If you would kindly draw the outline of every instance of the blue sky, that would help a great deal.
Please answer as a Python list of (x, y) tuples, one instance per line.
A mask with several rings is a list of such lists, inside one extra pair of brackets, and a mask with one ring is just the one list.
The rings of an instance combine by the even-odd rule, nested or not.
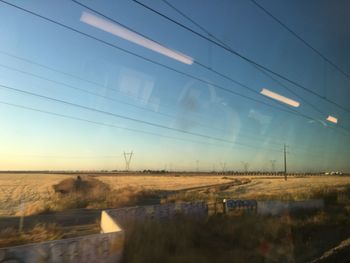
[[(250, 64), (207, 41), (200, 38), (129, 0), (111, 1), (84, 1), (83, 3), (167, 47), (192, 57), (195, 61), (242, 83), (258, 93), (263, 87), (300, 102), (299, 113), (309, 116), (312, 120), (278, 110), (292, 108), (252, 92), (194, 63), (187, 65), (88, 25), (79, 21), (83, 11), (94, 14), (71, 1), (10, 1), (12, 3), (146, 58), (195, 77), (186, 76), (81, 35), (0, 2), (0, 85), (17, 89), (80, 105), (100, 112), (84, 109), (0, 87), (1, 131), (0, 165), (2, 170), (39, 169), (124, 169), (123, 151), (134, 151), (131, 169), (156, 169), (197, 170), (204, 170), (221, 169), (220, 163), (226, 163), (226, 169), (243, 170), (243, 162), (249, 162), (249, 170), (271, 170), (270, 160), (276, 160), (276, 169), (282, 170), (282, 149), (285, 142), (288, 146), (288, 169), (292, 171), (350, 170), (349, 153), (350, 135), (338, 127), (350, 130), (350, 114), (282, 80), (277, 83)], [(349, 108), (350, 81), (249, 1), (183, 1), (170, 2), (189, 16), (233, 49), (343, 106)], [(345, 1), (333, 6), (330, 1), (271, 1), (258, 1), (307, 41), (346, 71), (350, 66), (350, 36), (343, 24), (350, 23), (344, 11), (350, 5)], [(201, 33), (205, 33), (161, 1), (144, 1), (145, 4)], [(339, 118), (339, 126), (325, 121), (326, 116), (314, 110), (308, 102), (325, 113)], [(218, 86), (273, 106), (267, 106), (222, 90)], [(65, 115), (69, 118), (31, 110), (27, 108)]]

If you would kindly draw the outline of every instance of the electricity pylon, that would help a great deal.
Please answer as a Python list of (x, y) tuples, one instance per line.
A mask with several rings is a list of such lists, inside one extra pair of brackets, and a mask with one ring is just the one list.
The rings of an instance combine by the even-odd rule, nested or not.
[(245, 173), (247, 173), (248, 172), (249, 164), (248, 162), (242, 162), (244, 161), (241, 162), (244, 168)]
[(270, 160), (271, 166), (271, 171), (274, 172), (275, 172), (275, 168), (276, 160)]
[(130, 167), (131, 160), (133, 155), (133, 151), (132, 151), (128, 153), (124, 151), (124, 156), (126, 167), (125, 165), (125, 170), (128, 171), (129, 171)]

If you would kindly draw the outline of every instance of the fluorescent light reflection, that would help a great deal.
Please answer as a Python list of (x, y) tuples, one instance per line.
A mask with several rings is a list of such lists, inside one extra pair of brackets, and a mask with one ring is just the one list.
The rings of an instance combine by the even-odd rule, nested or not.
[(327, 117), (327, 121), (337, 124), (338, 123), (338, 119), (330, 115)]
[(168, 48), (151, 40), (136, 33), (122, 26), (102, 18), (86, 12), (82, 12), (80, 19), (80, 21), (114, 35), (134, 43), (166, 56), (183, 63), (189, 65), (193, 64), (194, 59), (177, 51)]
[(300, 105), (300, 103), (296, 101), (281, 95), (277, 93), (271, 91), (267, 89), (263, 88), (260, 93), (268, 97), (286, 104), (295, 107), (299, 107)]

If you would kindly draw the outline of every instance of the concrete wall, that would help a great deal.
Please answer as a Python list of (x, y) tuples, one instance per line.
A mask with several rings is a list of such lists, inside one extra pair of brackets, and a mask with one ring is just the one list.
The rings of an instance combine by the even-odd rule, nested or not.
[(108, 213), (112, 218), (123, 226), (127, 222), (135, 220), (146, 220), (144, 219), (156, 220), (173, 218), (176, 214), (180, 214), (192, 217), (206, 217), (208, 214), (208, 207), (206, 202), (188, 202), (184, 203), (172, 203), (160, 205), (143, 206), (117, 209), (108, 210)]
[(184, 203), (134, 207), (109, 210), (101, 212), (101, 234), (90, 235), (74, 238), (37, 243), (14, 247), (4, 248), (0, 249), (0, 263), (72, 263), (117, 263), (121, 260), (124, 243), (124, 230), (120, 227), (126, 222), (132, 220), (154, 219), (171, 218), (179, 213), (189, 216), (198, 217), (207, 217), (208, 209), (206, 202), (196, 202), (194, 203)]
[(257, 201), (255, 200), (238, 200), (228, 199), (224, 199), (224, 201), (225, 211), (228, 212), (232, 210), (241, 209), (256, 209), (257, 207)]
[(101, 229), (104, 234), (98, 234), (90, 235), (74, 238), (37, 243), (14, 247), (4, 248), (0, 249), (0, 263), (41, 263), (45, 262), (52, 263), (101, 263), (116, 263), (121, 260), (124, 243), (124, 232), (119, 226), (107, 213), (103, 211), (101, 217)]

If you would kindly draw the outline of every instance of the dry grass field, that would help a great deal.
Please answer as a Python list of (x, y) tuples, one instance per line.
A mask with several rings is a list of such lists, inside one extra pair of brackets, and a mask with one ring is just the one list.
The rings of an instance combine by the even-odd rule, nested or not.
[[(228, 262), (234, 257), (240, 262), (306, 262), (321, 255), (324, 251), (328, 250), (350, 235), (349, 221), (350, 211), (349, 203), (336, 202), (326, 203), (325, 208), (320, 211), (313, 211), (305, 213), (287, 214), (275, 217), (269, 216), (263, 217), (241, 210), (237, 213), (227, 214), (215, 213), (206, 218), (194, 221), (180, 217), (173, 221), (133, 224), (126, 227), (127, 231), (125, 250), (123, 262), (167, 262), (170, 254), (173, 262)], [(211, 200), (217, 197), (268, 199), (290, 199), (327, 198), (328, 193), (346, 193), (348, 201), (350, 197), (350, 177), (340, 176), (289, 177), (286, 182), (283, 177), (172, 174), (160, 175), (124, 174), (112, 175), (100, 174), (80, 175), (81, 179), (77, 180), (77, 175), (57, 174), (0, 174), (0, 216), (9, 215), (19, 215), (20, 205), (23, 199), (26, 215), (46, 212), (67, 211), (61, 214), (73, 216), (76, 211), (80, 217), (83, 210), (67, 210), (73, 208), (94, 208), (119, 207), (133, 205), (138, 201), (157, 195), (159, 190), (163, 191), (186, 190), (168, 194), (161, 201), (169, 202), (181, 200)], [(98, 222), (86, 224), (81, 222), (73, 227), (61, 225), (60, 222), (39, 223), (18, 233), (16, 220), (14, 227), (0, 229), (0, 247), (75, 236), (84, 233), (98, 232)], [(62, 185), (60, 189), (80, 180), (99, 186), (85, 191), (66, 194), (54, 193), (53, 185)], [(209, 186), (201, 189), (189, 189), (200, 186)], [(41, 215), (32, 217), (35, 222)], [(24, 222), (29, 222), (27, 217)]]
[[(0, 216), (9, 215), (20, 215), (21, 202), (22, 203), (26, 214), (31, 214), (31, 210), (35, 211), (46, 202), (50, 200), (54, 193), (52, 186), (67, 178), (75, 178), (77, 175), (51, 174), (22, 174), (0, 173)], [(126, 188), (137, 191), (142, 189), (147, 190), (176, 190), (193, 187), (224, 183), (230, 181), (219, 176), (170, 176), (153, 175), (146, 176), (140, 175), (96, 176), (96, 178), (107, 184), (113, 189), (118, 190)]]
[(146, 189), (159, 190), (179, 190), (187, 188), (217, 184), (226, 183), (230, 180), (225, 178), (221, 175), (207, 175), (203, 176), (199, 175), (195, 176), (187, 175), (173, 175), (151, 175), (147, 176), (141, 175), (124, 175), (115, 177), (113, 176), (98, 176), (98, 179), (108, 184), (114, 189), (118, 189), (128, 187), (142, 188)]
[(22, 202), (25, 208), (25, 206), (30, 204), (32, 206), (40, 205), (41, 203), (46, 201), (50, 198), (53, 193), (52, 185), (57, 183), (63, 179), (71, 177), (66, 175), (44, 174), (6, 174), (2, 173), (0, 176), (0, 215), (12, 215), (17, 214), (20, 208)]
[(309, 194), (315, 191), (328, 189), (333, 190), (341, 190), (346, 186), (350, 186), (350, 176), (310, 176), (308, 177), (289, 177), (286, 182), (283, 177), (248, 177), (251, 179), (251, 183), (233, 187), (222, 192), (223, 194), (227, 194), (235, 198), (270, 199), (268, 198), (285, 199), (307, 199)]
[[(50, 201), (54, 194), (52, 186), (65, 179), (70, 178), (76, 178), (76, 175), (56, 174), (18, 174), (2, 173), (0, 176), (0, 216), (9, 215), (21, 215), (21, 203), (23, 203), (24, 209), (26, 215), (34, 213), (46, 202)], [(324, 188), (339, 188), (346, 185), (350, 185), (350, 177), (332, 176), (291, 177), (286, 181), (281, 177), (247, 177), (245, 176), (241, 179), (251, 179), (250, 183), (231, 187), (222, 191), (222, 194), (228, 195), (234, 198), (276, 198), (285, 197), (289, 198), (294, 197), (293, 199), (304, 198), (306, 194), (312, 190)], [(187, 174), (145, 175), (103, 175), (93, 174), (94, 177), (107, 184), (110, 188), (119, 192), (119, 194), (123, 195), (124, 188), (126, 192), (154, 190), (179, 190), (193, 187), (220, 184), (230, 182), (230, 179), (239, 179), (240, 177), (232, 176), (228, 177), (220, 175), (191, 175)]]

